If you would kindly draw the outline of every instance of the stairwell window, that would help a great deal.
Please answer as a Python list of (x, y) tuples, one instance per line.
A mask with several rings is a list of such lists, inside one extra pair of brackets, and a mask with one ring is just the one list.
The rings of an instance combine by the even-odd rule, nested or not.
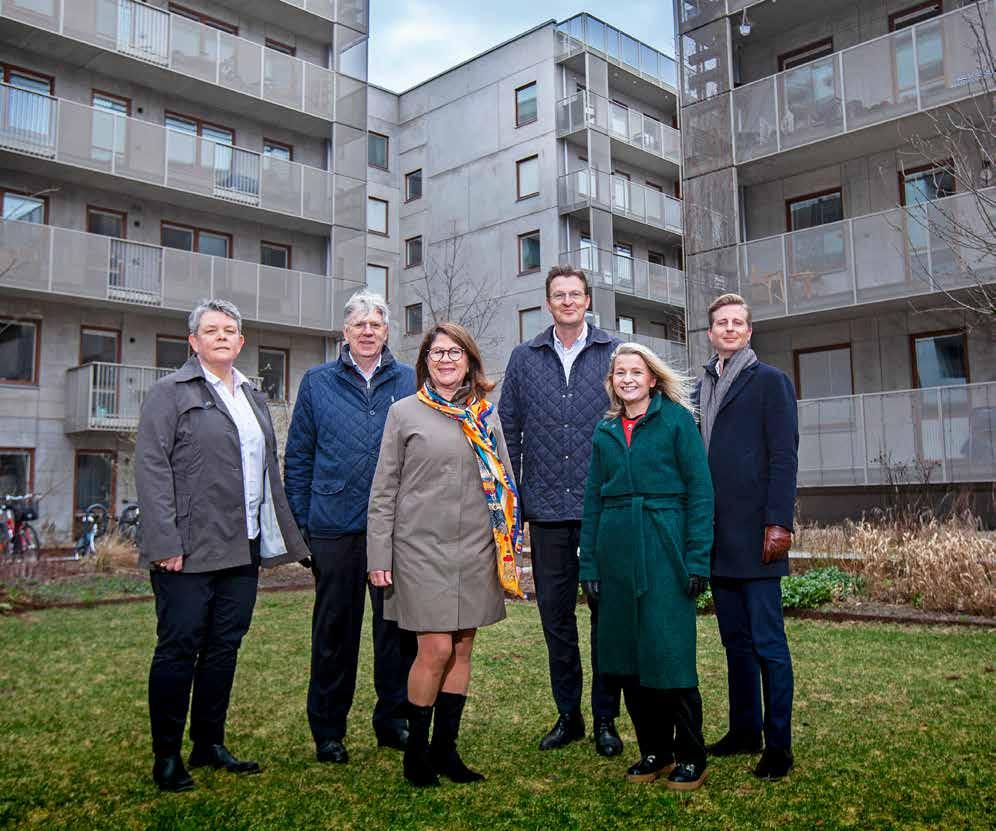
[(517, 198), (521, 200), (538, 195), (540, 190), (539, 183), (539, 158), (537, 154), (520, 160), (516, 162), (516, 172)]
[(372, 291), (378, 294), (386, 300), (388, 299), (388, 281), (389, 271), (388, 267), (380, 265), (368, 263), (366, 269), (366, 286)]
[(382, 236), (388, 236), (388, 201), (374, 197), (368, 197), (367, 220), (367, 228), (370, 233), (376, 234)]
[(412, 335), (420, 334), (423, 329), (422, 303), (416, 303), (405, 307), (405, 334)]
[(519, 275), (540, 271), (541, 266), (540, 245), (540, 232), (536, 230), (518, 236), (519, 260)]
[(389, 170), (389, 137), (375, 132), (368, 132), (368, 162), (369, 166), (384, 170)]
[(38, 385), (38, 375), (40, 340), (40, 321), (21, 321), (0, 319), (0, 383), (13, 384)]
[(417, 169), (405, 175), (405, 198), (406, 202), (411, 202), (422, 198), (422, 169)]
[(405, 262), (406, 268), (418, 266), (422, 265), (423, 259), (423, 243), (421, 235), (405, 240)]
[(535, 81), (515, 89), (516, 127), (520, 127), (535, 122), (538, 118), (537, 95), (537, 85)]

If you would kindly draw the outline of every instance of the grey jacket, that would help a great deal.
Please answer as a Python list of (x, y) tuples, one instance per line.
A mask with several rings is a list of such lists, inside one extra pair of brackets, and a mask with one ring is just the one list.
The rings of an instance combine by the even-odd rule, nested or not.
[[(207, 572), (251, 563), (246, 525), (241, 453), (237, 428), (226, 407), (205, 378), (197, 356), (192, 356), (179, 370), (164, 377), (153, 386), (143, 402), (135, 450), (135, 478), (142, 519), (139, 567), (149, 567), (153, 562), (183, 554), (185, 573)], [(264, 498), (260, 510), (260, 549), (262, 566), (271, 566), (302, 559), (310, 554), (293, 518), (282, 484), (274, 431), (264, 395), (244, 383), (243, 388), (264, 434), (265, 448)]]

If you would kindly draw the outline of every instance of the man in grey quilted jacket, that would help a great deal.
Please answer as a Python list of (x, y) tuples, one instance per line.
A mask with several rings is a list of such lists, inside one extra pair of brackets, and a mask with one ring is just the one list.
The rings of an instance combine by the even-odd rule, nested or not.
[[(517, 346), (510, 357), (502, 387), (499, 413), (530, 534), (532, 563), (537, 601), (548, 651), (551, 685), (558, 712), (557, 722), (540, 742), (540, 750), (557, 749), (586, 736), (581, 707), (583, 679), (575, 611), (579, 584), (578, 552), (584, 493), (594, 428), (610, 404), (604, 387), (612, 351), (620, 342), (585, 320), (592, 299), (584, 272), (568, 264), (551, 268), (546, 280), (546, 305), (555, 323), (531, 340)], [(602, 756), (615, 756), (623, 750), (614, 722), (619, 710), (619, 685), (598, 674), (596, 660), (597, 599), (589, 597), (592, 620), (592, 709), (596, 749)]]

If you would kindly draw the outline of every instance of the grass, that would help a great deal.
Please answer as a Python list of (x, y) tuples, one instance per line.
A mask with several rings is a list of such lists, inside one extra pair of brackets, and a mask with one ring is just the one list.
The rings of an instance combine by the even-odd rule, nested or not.
[[(507, 621), (480, 633), (462, 743), (465, 759), (488, 775), (487, 783), (415, 792), (401, 778), (399, 753), (375, 748), (369, 724), (373, 701), (369, 630), (364, 637), (359, 686), (347, 740), (352, 759), (347, 767), (316, 764), (305, 715), (312, 594), (307, 591), (260, 595), (253, 626), (241, 653), (230, 715), (228, 743), (237, 753), (264, 762), (264, 774), (249, 779), (198, 770), (196, 792), (161, 796), (151, 784), (145, 684), (156, 622), (150, 604), (38, 612), (0, 620), (0, 736), (0, 827), (68, 829), (458, 829), (838, 829), (991, 829), (994, 819), (994, 748), (993, 632), (789, 621), (797, 679), (795, 722), (796, 771), (782, 783), (761, 783), (750, 776), (748, 757), (713, 761), (705, 788), (691, 795), (673, 795), (659, 785), (629, 786), (621, 777), (636, 755), (632, 726), (624, 715), (618, 724), (627, 746), (621, 758), (601, 759), (588, 741), (558, 752), (538, 753), (535, 744), (553, 720), (544, 648), (535, 606), (513, 605)], [(717, 739), (725, 723), (725, 663), (712, 616), (699, 619), (699, 660), (707, 739)], [(587, 628), (587, 611), (580, 608), (581, 626)]]

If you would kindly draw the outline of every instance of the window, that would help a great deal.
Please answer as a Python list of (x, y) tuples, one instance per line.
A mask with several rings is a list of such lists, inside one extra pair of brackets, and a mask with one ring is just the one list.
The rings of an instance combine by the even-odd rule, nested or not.
[(293, 157), (293, 146), (285, 143), (266, 138), (263, 138), (263, 156), (271, 156), (282, 159), (286, 161), (292, 161)]
[(177, 369), (185, 364), (191, 353), (188, 340), (182, 337), (164, 336), (157, 336), (155, 350), (155, 367), (170, 369)]
[(38, 384), (39, 333), (40, 321), (16, 321), (0, 319), (0, 383)]
[(368, 132), (368, 164), (379, 169), (388, 170), (388, 158), (389, 140), (388, 136), (373, 132)]
[(27, 195), (12, 191), (0, 189), (2, 196), (2, 219), (7, 220), (15, 220), (39, 224), (47, 224), (47, 199)]
[(779, 55), (778, 60), (779, 72), (803, 65), (833, 54), (833, 39), (831, 37), (808, 44), (800, 48)]
[(87, 232), (94, 234), (121, 239), (126, 238), (127, 226), (127, 214), (119, 211), (87, 206)]
[(633, 258), (632, 245), (623, 243), (614, 243), (614, 247), (615, 274), (621, 284), (627, 284), (632, 282), (633, 276)]
[(34, 492), (34, 450), (29, 448), (0, 448), (0, 493), (4, 494), (19, 495)]
[(423, 260), (423, 247), (421, 235), (405, 240), (405, 263), (406, 267), (412, 267), (421, 265)]
[(416, 303), (405, 307), (405, 331), (407, 335), (421, 334), (423, 325), (422, 316), (422, 303)]
[(116, 465), (115, 454), (109, 451), (76, 450), (75, 461), (74, 512), (79, 514), (92, 504), (100, 503), (113, 512), (114, 508), (114, 473)]
[(3, 64), (3, 82), (18, 89), (48, 95), (54, 95), (54, 77), (13, 66)]
[(287, 401), (287, 383), (289, 359), (289, 352), (283, 349), (260, 346), (258, 354), (258, 374), (262, 380), (262, 390), (270, 401)]
[(635, 322), (633, 317), (621, 315), (616, 317), (616, 329), (620, 334), (632, 336), (635, 332)]
[(532, 339), (542, 331), (543, 327), (543, 322), (542, 309), (539, 307), (524, 309), (518, 312), (519, 321), (519, 342), (521, 343)]
[(515, 89), (516, 124), (516, 128), (536, 121), (538, 117), (537, 102), (537, 86), (536, 82)]
[(957, 190), (952, 161), (945, 161), (900, 172), (901, 198), (902, 205), (909, 206), (950, 196)]
[(417, 200), (422, 197), (422, 170), (418, 169), (405, 175), (405, 201), (409, 202)]
[(789, 231), (795, 231), (843, 220), (842, 196), (841, 189), (837, 188), (829, 191), (807, 195), (786, 201), (787, 219), (787, 226)]
[(385, 200), (373, 197), (368, 197), (367, 222), (368, 231), (372, 233), (384, 236), (388, 236), (388, 207), (389, 203)]
[(106, 110), (122, 115), (127, 116), (131, 116), (131, 99), (107, 93), (94, 89), (92, 93), (91, 103), (94, 108)]
[(260, 264), (276, 268), (291, 269), (291, 246), (283, 244), (262, 241), (260, 245)]
[(889, 15), (888, 22), (890, 32), (900, 30), (937, 16), (943, 13), (943, 0), (934, 0), (930, 2), (924, 2)]
[(843, 344), (795, 351), (795, 383), (798, 399), (810, 399), (837, 396), (848, 396), (853, 394), (853, 379), (850, 344)]
[(537, 195), (539, 191), (539, 163), (538, 156), (532, 156), (516, 162), (517, 199), (522, 199)]
[(226, 258), (230, 257), (232, 239), (231, 235), (167, 222), (163, 222), (161, 229), (161, 244), (166, 247)]
[(120, 331), (116, 330), (91, 327), (81, 327), (79, 365), (98, 362), (105, 363), (120, 363)]
[(235, 133), (233, 129), (197, 118), (166, 111), (164, 123), (167, 128), (210, 139), (221, 144), (235, 145)]
[(524, 274), (540, 270), (541, 266), (540, 245), (540, 231), (534, 231), (518, 236), (519, 264), (519, 274)]
[(292, 57), (296, 56), (296, 47), (268, 37), (265, 40), (265, 47), (271, 50), (285, 54)]
[(590, 237), (586, 234), (582, 234), (579, 239), (579, 266), (582, 270), (591, 271), (597, 269), (598, 251), (594, 246)]
[(203, 13), (172, 2), (169, 2), (169, 9), (170, 12), (179, 16), (190, 19), (232, 35), (238, 35), (239, 31), (237, 26), (225, 22), (209, 16)]
[(388, 277), (389, 271), (388, 267), (374, 264), (367, 264), (366, 271), (366, 285), (372, 291), (377, 293), (386, 300), (388, 297)]
[(966, 384), (969, 383), (969, 369), (967, 359), (966, 336), (963, 331), (935, 333), (911, 337), (913, 349), (913, 376), (914, 386), (919, 388)]

